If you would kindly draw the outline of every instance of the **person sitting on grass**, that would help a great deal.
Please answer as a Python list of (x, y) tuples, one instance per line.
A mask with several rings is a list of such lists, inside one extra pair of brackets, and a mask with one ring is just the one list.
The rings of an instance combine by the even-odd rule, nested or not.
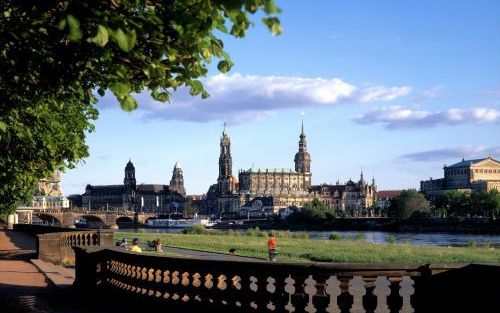
[(139, 243), (140, 243), (138, 238), (134, 238), (132, 242), (132, 246), (130, 250), (133, 252), (142, 252), (142, 250), (140, 246), (139, 247)]
[(128, 243), (126, 238), (123, 238), (121, 242), (119, 243), (119, 247), (123, 248), (124, 249), (128, 250)]
[(156, 253), (157, 252), (161, 252), (159, 253), (163, 252), (161, 245), (160, 239), (158, 238), (154, 240), (154, 245)]
[(269, 256), (269, 260), (272, 261), (276, 261), (276, 257), (277, 251), (276, 253), (277, 245), (276, 238), (272, 232), (269, 232), (268, 248)]

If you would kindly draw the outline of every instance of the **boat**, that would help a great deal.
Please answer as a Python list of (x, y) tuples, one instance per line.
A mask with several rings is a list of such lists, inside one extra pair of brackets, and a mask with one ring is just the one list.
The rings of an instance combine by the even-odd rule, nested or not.
[(199, 224), (209, 227), (212, 226), (208, 219), (152, 219), (147, 221), (145, 226), (149, 228), (165, 228), (182, 229), (192, 227)]

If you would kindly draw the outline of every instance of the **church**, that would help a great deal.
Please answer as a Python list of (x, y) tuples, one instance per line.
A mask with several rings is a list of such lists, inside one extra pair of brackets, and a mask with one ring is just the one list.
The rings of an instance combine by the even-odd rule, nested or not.
[(82, 194), (82, 207), (90, 209), (105, 209), (124, 208), (129, 210), (146, 212), (165, 213), (181, 212), (186, 199), (186, 195), (182, 168), (178, 162), (175, 164), (169, 185), (157, 184), (136, 184), (135, 169), (133, 163), (129, 160), (125, 167), (123, 185), (87, 185), (84, 194)]
[(344, 185), (312, 185), (311, 157), (307, 149), (307, 142), (304, 130), (304, 124), (302, 119), (301, 131), (298, 144), (298, 150), (294, 158), (294, 168), (265, 168), (261, 169), (253, 168), (239, 171), (237, 179), (232, 173), (231, 141), (225, 125), (220, 139), (219, 174), (216, 184), (210, 186), (203, 206), (205, 214), (228, 218), (238, 218), (242, 210), (257, 209), (255, 204), (258, 203), (262, 209), (275, 213), (290, 206), (302, 207), (305, 203), (315, 198), (319, 199), (334, 211), (347, 213), (353, 216), (361, 215), (361, 212), (375, 203), (376, 199), (376, 187), (374, 178), (371, 185), (365, 182), (362, 174), (359, 182), (355, 183), (351, 181)]

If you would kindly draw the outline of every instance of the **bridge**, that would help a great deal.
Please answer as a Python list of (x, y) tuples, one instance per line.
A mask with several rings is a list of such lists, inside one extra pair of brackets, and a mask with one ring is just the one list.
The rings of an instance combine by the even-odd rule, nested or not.
[(103, 211), (101, 210), (59, 210), (41, 209), (29, 207), (19, 207), (16, 212), (19, 216), (19, 222), (30, 224), (33, 224), (33, 217), (37, 217), (47, 224), (58, 225), (65, 227), (73, 227), (75, 222), (83, 218), (87, 221), (88, 227), (95, 228), (116, 228), (120, 225), (127, 224), (144, 224), (148, 219), (157, 218), (158, 214), (154, 213), (141, 213), (128, 210)]

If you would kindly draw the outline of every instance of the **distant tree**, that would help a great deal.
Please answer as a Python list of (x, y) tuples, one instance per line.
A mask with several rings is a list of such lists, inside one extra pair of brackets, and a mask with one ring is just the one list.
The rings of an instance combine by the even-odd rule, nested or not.
[(461, 216), (464, 212), (469, 211), (470, 207), (469, 198), (468, 194), (454, 190), (450, 190), (444, 192), (435, 199), (434, 204), (436, 213), (441, 216)]
[(190, 218), (194, 217), (195, 214), (198, 213), (196, 208), (192, 205), (192, 201), (189, 197), (184, 203), (183, 205), (182, 212), (183, 218)]
[(88, 156), (88, 148), (85, 143), (86, 134), (93, 131), (92, 121), (98, 118), (96, 95), (103, 96), (108, 89), (115, 96), (124, 111), (134, 110), (138, 104), (133, 94), (148, 90), (155, 101), (167, 102), (170, 98), (170, 92), (185, 85), (193, 96), (209, 97), (199, 79), (206, 75), (208, 63), (214, 59), (218, 60), (217, 69), (223, 73), (229, 72), (233, 64), (220, 38), (222, 34), (243, 38), (251, 24), (250, 15), (262, 11), (262, 21), (274, 35), (282, 31), (277, 15), (280, 11), (273, 0), (38, 0), (1, 0), (0, 5), (0, 213), (10, 213), (21, 200), (28, 200), (38, 180), (47, 177), (56, 169), (62, 170), (76, 166), (80, 159)]
[(334, 218), (330, 208), (323, 203), (317, 198), (314, 198), (313, 200), (305, 203), (302, 209), (296, 211), (288, 216), (287, 221), (293, 224), (308, 224), (323, 223)]
[(392, 198), (390, 204), (388, 208), (388, 216), (397, 218), (402, 219), (407, 219), (413, 216), (420, 216), (424, 213), (427, 213), (429, 209), (429, 203), (426, 199), (424, 195), (415, 190), (411, 189), (409, 190), (405, 190), (398, 196)]
[(434, 202), (435, 210), (441, 213), (445, 212), (448, 216), (453, 217), (476, 216), (495, 216), (499, 214), (500, 206), (500, 194), (497, 189), (493, 189), (488, 192), (480, 190), (474, 190), (471, 192), (447, 191), (437, 197)]

